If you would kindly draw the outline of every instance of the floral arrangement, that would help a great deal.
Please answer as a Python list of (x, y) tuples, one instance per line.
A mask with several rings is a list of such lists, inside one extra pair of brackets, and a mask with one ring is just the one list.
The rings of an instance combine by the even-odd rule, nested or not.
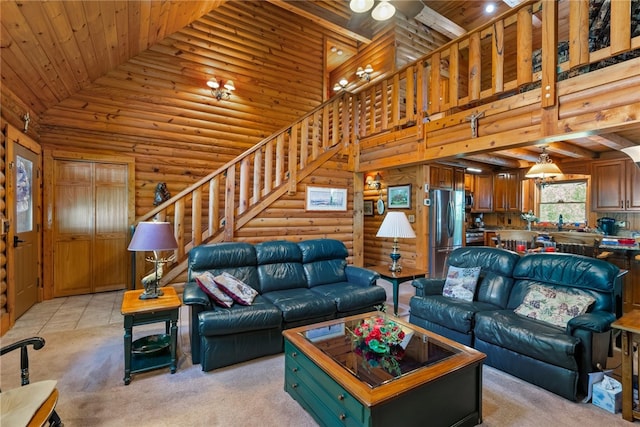
[(392, 346), (401, 344), (406, 334), (399, 325), (393, 321), (385, 317), (374, 317), (365, 319), (352, 331), (356, 341), (361, 341), (371, 350), (379, 354), (389, 353)]
[(529, 223), (534, 222), (538, 222), (538, 219), (533, 212), (534, 211), (529, 210), (527, 213), (523, 213), (521, 214), (521, 218)]
[(530, 232), (531, 228), (531, 223), (534, 222), (538, 222), (539, 220), (531, 210), (530, 209), (527, 213), (523, 213), (521, 214), (521, 218), (527, 222), (527, 228)]
[(405, 351), (401, 344), (405, 337), (405, 333), (399, 325), (385, 316), (378, 316), (365, 319), (351, 331), (354, 342), (354, 353), (362, 357), (362, 363), (365, 368), (381, 368), (393, 375), (401, 375), (401, 370), (399, 361), (403, 358)]

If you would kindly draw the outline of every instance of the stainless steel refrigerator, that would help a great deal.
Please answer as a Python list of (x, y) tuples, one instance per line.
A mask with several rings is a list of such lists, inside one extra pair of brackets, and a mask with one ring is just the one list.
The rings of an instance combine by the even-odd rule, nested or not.
[(455, 249), (462, 246), (463, 225), (464, 217), (464, 191), (438, 190), (432, 190), (430, 195), (431, 203), (429, 218), (429, 277), (435, 278), (440, 277), (444, 277), (446, 273), (446, 263), (450, 253)]

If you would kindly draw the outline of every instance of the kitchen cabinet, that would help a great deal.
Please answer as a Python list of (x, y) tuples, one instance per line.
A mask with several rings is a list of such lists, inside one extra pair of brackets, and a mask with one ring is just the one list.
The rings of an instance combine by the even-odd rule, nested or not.
[(465, 174), (464, 181), (464, 190), (466, 191), (473, 192), (474, 190), (474, 181), (475, 175), (471, 174)]
[(435, 164), (431, 164), (430, 167), (430, 186), (433, 188), (445, 189), (449, 189), (453, 190), (454, 186), (454, 168), (452, 167)]
[(535, 181), (532, 179), (525, 179), (523, 174), (521, 182), (522, 182), (521, 187), (522, 212), (536, 211), (535, 196)]
[(478, 175), (474, 175), (474, 188), (473, 186), (474, 203), (471, 212), (493, 212), (493, 191), (494, 187), (493, 180), (493, 174), (480, 174)]
[(485, 246), (489, 246), (494, 247), (496, 246), (496, 241), (493, 240), (496, 238), (497, 231), (485, 231), (484, 235), (485, 243), (484, 241)]
[(592, 211), (622, 212), (627, 211), (640, 211), (640, 171), (633, 161), (624, 159), (620, 159), (593, 163), (591, 180), (592, 184)]
[(494, 174), (494, 193), (493, 206), (495, 212), (521, 212), (521, 188), (520, 171), (505, 171)]

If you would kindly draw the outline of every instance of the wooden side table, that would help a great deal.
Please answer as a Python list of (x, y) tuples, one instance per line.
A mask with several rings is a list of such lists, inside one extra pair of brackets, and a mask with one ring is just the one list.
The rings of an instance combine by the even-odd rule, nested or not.
[[(138, 298), (144, 290), (125, 291), (122, 304), (121, 312), (124, 317), (124, 360), (125, 364), (124, 375), (124, 382), (127, 386), (131, 380), (131, 374), (169, 366), (171, 374), (176, 373), (177, 325), (181, 301), (173, 287), (162, 287), (163, 295), (158, 298), (142, 300)], [(167, 332), (170, 336), (170, 353), (166, 355), (166, 351), (155, 354), (142, 355), (132, 358), (132, 332), (133, 326), (155, 323), (165, 321)]]
[(426, 270), (415, 269), (407, 267), (403, 267), (401, 271), (395, 272), (390, 271), (386, 265), (376, 265), (365, 267), (366, 268), (372, 270), (380, 274), (380, 277), (392, 283), (393, 287), (393, 303), (394, 315), (398, 315), (398, 304), (399, 284), (408, 280), (426, 276), (427, 272)]
[(634, 310), (629, 312), (611, 324), (612, 327), (621, 330), (622, 336), (622, 418), (628, 421), (633, 421), (640, 418), (640, 412), (633, 409), (633, 342), (640, 342), (640, 310)]

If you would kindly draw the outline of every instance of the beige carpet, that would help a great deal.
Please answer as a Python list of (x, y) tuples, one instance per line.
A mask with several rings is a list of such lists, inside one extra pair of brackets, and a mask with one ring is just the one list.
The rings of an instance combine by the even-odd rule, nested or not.
[[(67, 427), (84, 426), (155, 426), (305, 427), (318, 425), (283, 389), (283, 355), (271, 356), (206, 373), (190, 362), (188, 330), (188, 307), (182, 307), (179, 346), (180, 359), (177, 372), (172, 376), (167, 368), (134, 375), (130, 386), (123, 385), (123, 324), (107, 323), (103, 326), (57, 332), (61, 328), (43, 328), (41, 334), (47, 342), (42, 350), (30, 352), (31, 380), (57, 379), (60, 392), (58, 411)], [(489, 367), (485, 367), (483, 382), (483, 426), (496, 427), (509, 426), (540, 427), (632, 426), (618, 414), (614, 415), (592, 405), (574, 403)], [(19, 353), (14, 352), (0, 358), (0, 388), (5, 390), (19, 385)], [(400, 286), (399, 316), (407, 318), (413, 288), (406, 282)], [(164, 332), (157, 324), (134, 328), (134, 339), (152, 333)], [(2, 346), (21, 336), (20, 331), (28, 331), (17, 327), (2, 338)], [(390, 283), (380, 280), (379, 284), (387, 289), (387, 305), (391, 306), (392, 295)], [(80, 325), (97, 323), (82, 321)], [(424, 418), (428, 426), (428, 413)]]
[[(192, 366), (188, 353), (188, 335), (186, 326), (181, 327), (180, 346), (181, 353), (178, 370), (174, 375), (169, 374), (168, 368), (135, 375), (129, 386), (123, 386), (123, 329), (117, 325), (45, 334), (46, 344), (41, 351), (31, 351), (31, 380), (57, 379), (60, 392), (58, 411), (67, 427), (82, 426), (288, 426), (300, 427), (317, 425), (312, 419), (283, 389), (283, 355), (267, 357), (207, 373), (202, 372), (199, 365)], [(591, 405), (573, 403), (486, 366), (484, 373), (483, 396), (484, 426), (629, 426), (619, 414), (613, 415)], [(1, 386), (5, 389), (19, 385), (18, 354), (2, 356)], [(161, 332), (150, 325), (143, 331), (135, 327), (133, 332)]]

